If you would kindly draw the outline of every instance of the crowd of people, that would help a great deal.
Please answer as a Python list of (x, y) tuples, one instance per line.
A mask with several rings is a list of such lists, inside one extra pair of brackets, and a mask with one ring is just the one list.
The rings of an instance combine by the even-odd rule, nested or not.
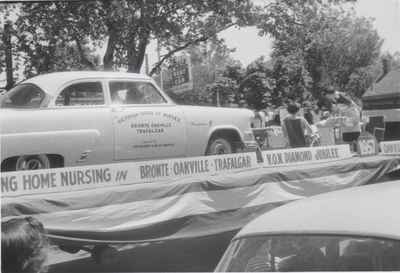
[[(357, 140), (360, 134), (361, 129), (360, 124), (360, 109), (351, 99), (347, 98), (344, 94), (334, 90), (328, 90), (319, 102), (314, 102), (306, 101), (301, 105), (294, 101), (288, 101), (285, 106), (275, 109), (275, 111), (265, 110), (267, 125), (278, 125), (282, 127), (282, 131), (288, 143), (291, 148), (310, 146), (313, 139), (320, 129), (326, 127), (334, 128), (336, 126), (341, 127), (341, 139), (345, 142), (351, 143)], [(43, 225), (33, 217), (28, 217), (24, 218), (15, 218), (2, 222), (1, 232), (2, 250), (1, 268), (4, 273), (20, 272), (21, 273), (41, 273), (47, 270), (45, 264), (47, 250), (49, 245)], [(287, 112), (284, 117), (281, 117), (282, 113), (280, 110), (286, 110)], [(300, 109), (304, 112), (300, 114)]]
[(266, 116), (267, 126), (281, 126), (283, 134), (287, 142), (287, 146), (292, 148), (310, 146), (319, 136), (319, 132), (324, 128), (331, 128), (336, 138), (345, 143), (354, 144), (357, 139), (360, 135), (361, 129), (361, 111), (358, 105), (344, 94), (333, 89), (327, 89), (319, 101), (306, 101), (301, 104), (293, 100), (288, 100), (284, 105), (273, 110), (267, 109), (264, 111)]

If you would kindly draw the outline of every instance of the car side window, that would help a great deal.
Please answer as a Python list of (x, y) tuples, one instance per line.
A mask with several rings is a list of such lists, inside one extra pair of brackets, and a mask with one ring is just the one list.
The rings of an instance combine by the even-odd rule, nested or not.
[(101, 82), (82, 82), (80, 83), (76, 83), (71, 85), (67, 87), (60, 93), (55, 102), (56, 106), (69, 106), (92, 105), (105, 105), (104, 95)]
[(18, 85), (4, 95), (4, 98), (2, 98), (1, 107), (4, 108), (39, 108), (42, 102), (45, 97), (45, 93), (34, 85), (30, 84), (22, 84)]
[(158, 91), (151, 83), (145, 82), (119, 81), (113, 81), (109, 83), (111, 99), (113, 104), (157, 104), (166, 103), (166, 101)]

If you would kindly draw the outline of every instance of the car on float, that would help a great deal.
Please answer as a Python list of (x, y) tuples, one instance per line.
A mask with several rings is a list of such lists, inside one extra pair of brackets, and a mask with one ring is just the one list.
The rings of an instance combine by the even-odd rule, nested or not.
[(153, 79), (144, 75), (131, 73), (78, 71), (52, 73), (38, 76), (25, 80), (1, 97), (0, 110), (1, 171), (10, 171), (110, 163), (128, 160), (142, 160), (229, 153), (248, 147), (256, 145), (251, 126), (255, 116), (251, 110), (243, 109), (191, 106), (176, 105), (155, 83)]
[(234, 238), (216, 268), (215, 272), (301, 271), (400, 271), (400, 215), (397, 210), (400, 205), (400, 180), (397, 181), (359, 187), (323, 194), (293, 202), (270, 211), (253, 220), (242, 229)]

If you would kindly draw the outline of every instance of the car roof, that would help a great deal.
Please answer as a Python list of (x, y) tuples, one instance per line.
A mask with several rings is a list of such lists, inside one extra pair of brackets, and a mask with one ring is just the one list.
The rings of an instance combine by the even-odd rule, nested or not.
[(292, 202), (263, 214), (246, 225), (234, 238), (258, 235), (297, 234), (318, 234), (353, 235), (379, 237), (383, 237), (396, 239), (400, 239), (400, 180), (397, 181), (381, 183), (372, 185), (355, 187), (343, 190), (322, 194)]
[(120, 78), (138, 80), (152, 80), (149, 76), (141, 74), (133, 73), (120, 72), (98, 71), (73, 71), (69, 72), (57, 72), (39, 75), (26, 80), (21, 83), (31, 83), (37, 85), (47, 93), (52, 94), (58, 91), (60, 87), (69, 82), (75, 80), (101, 78)]

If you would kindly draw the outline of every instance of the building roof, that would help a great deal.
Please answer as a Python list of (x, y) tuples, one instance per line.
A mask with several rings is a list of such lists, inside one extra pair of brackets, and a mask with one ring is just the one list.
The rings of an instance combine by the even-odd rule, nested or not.
[(400, 97), (400, 69), (396, 69), (398, 70), (393, 70), (388, 73), (384, 78), (374, 85), (371, 89), (367, 90), (365, 94), (363, 96), (364, 99), (373, 98), (381, 98), (391, 96)]
[(85, 79), (112, 78), (119, 78), (139, 80), (150, 80), (151, 78), (146, 75), (133, 73), (116, 72), (96, 71), (74, 71), (70, 72), (57, 72), (46, 74), (39, 75), (26, 80), (22, 83), (31, 83), (37, 85), (47, 93), (52, 94), (58, 91), (60, 87), (69, 82), (75, 80)]
[(323, 234), (373, 236), (400, 239), (400, 214), (398, 210), (400, 206), (400, 180), (392, 182), (389, 182), (366, 186), (361, 186), (319, 195), (290, 203), (272, 210), (266, 213), (252, 221), (239, 232), (236, 238), (257, 235), (288, 234)]

